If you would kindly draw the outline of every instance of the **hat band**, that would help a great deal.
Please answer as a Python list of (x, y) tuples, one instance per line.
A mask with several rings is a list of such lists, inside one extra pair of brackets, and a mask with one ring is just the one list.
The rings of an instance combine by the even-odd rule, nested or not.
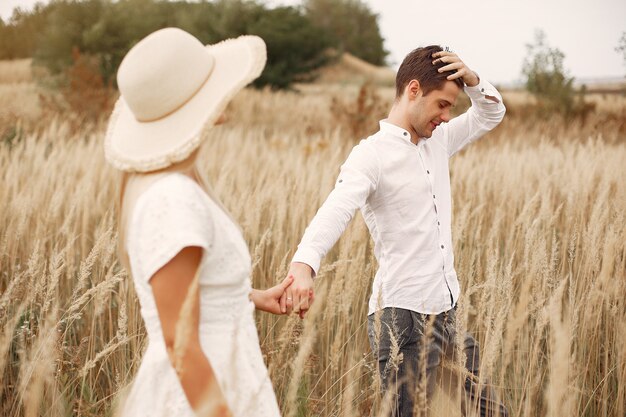
[(193, 93), (191, 93), (189, 97), (176, 107), (160, 116), (152, 118), (139, 118), (135, 117), (138, 122), (144, 123), (148, 123), (157, 121), (167, 117), (174, 113), (186, 105), (190, 100), (194, 98), (197, 94), (205, 85), (210, 77), (210, 76), (213, 71), (214, 65), (212, 65), (207, 72), (206, 76)]

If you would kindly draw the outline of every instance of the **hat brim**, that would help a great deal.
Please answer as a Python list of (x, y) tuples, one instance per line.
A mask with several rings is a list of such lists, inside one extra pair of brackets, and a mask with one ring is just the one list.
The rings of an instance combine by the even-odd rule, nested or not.
[(256, 36), (242, 36), (235, 39), (229, 39), (214, 45), (206, 46), (206, 52), (214, 57), (214, 66), (208, 79), (195, 95), (175, 111), (155, 121), (141, 122), (137, 120), (122, 97), (118, 99), (109, 122), (105, 139), (105, 157), (116, 168), (123, 171), (144, 172), (158, 170), (185, 159), (199, 146), (202, 140), (202, 132), (205, 126), (213, 124), (220, 116), (232, 98), (243, 88), (261, 74), (266, 62), (266, 53), (264, 41)]

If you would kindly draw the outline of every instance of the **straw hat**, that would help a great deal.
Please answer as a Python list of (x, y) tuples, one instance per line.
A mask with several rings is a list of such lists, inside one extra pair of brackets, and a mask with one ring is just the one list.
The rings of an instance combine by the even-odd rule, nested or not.
[(203, 127), (214, 123), (237, 92), (260, 75), (266, 62), (266, 48), (262, 39), (255, 36), (243, 36), (206, 46), (189, 33), (177, 28), (165, 28), (152, 33), (135, 45), (124, 58), (117, 73), (117, 81), (121, 96), (116, 104), (109, 122), (105, 140), (105, 158), (116, 168), (124, 171), (147, 172), (161, 169), (185, 159), (200, 145)]

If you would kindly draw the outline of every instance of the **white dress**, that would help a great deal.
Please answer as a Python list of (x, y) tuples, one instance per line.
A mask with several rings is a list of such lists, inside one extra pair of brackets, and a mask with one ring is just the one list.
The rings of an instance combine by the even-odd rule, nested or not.
[(199, 279), (200, 295), (200, 333), (201, 345), (216, 375), (233, 417), (276, 417), (280, 414), (267, 369), (263, 361), (253, 314), (255, 305), (249, 300), (251, 267), (251, 260), (247, 246), (237, 226), (202, 189), (198, 184), (185, 175), (173, 173), (156, 180), (137, 199), (128, 228), (127, 246), (133, 278), (148, 336), (148, 345), (132, 387), (122, 409), (122, 417), (195, 416), (167, 355), (157, 310), (149, 281), (153, 274), (168, 262), (185, 247), (198, 246), (203, 248)]

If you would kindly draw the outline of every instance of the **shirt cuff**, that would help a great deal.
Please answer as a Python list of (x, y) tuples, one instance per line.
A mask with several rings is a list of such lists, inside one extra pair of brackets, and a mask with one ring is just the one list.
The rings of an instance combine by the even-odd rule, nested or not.
[(475, 86), (471, 87), (465, 85), (464, 89), (467, 95), (473, 100), (479, 100), (483, 98), (495, 103), (501, 103), (502, 98), (496, 88), (488, 82), (480, 79), (479, 83)]
[(298, 248), (292, 259), (292, 263), (295, 262), (303, 263), (309, 265), (313, 269), (314, 275), (317, 275), (321, 262), (321, 258), (317, 252), (310, 248), (302, 247), (304, 248)]

